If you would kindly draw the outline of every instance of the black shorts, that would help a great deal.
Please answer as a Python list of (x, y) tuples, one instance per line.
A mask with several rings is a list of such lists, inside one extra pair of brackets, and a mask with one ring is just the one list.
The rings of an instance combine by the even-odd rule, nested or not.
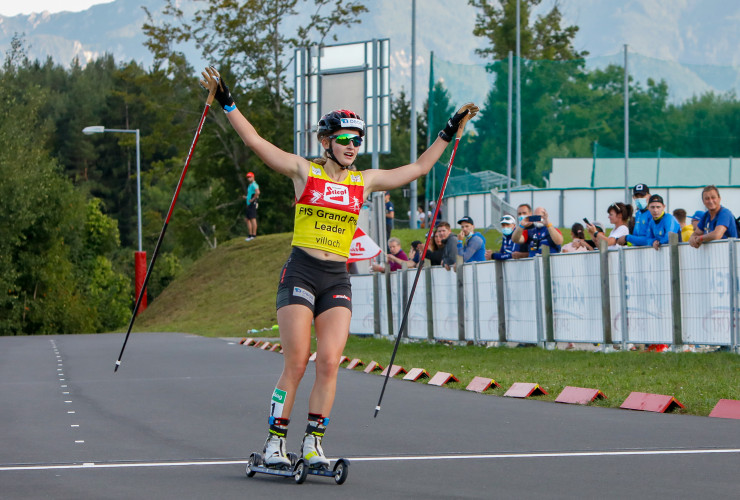
[(249, 204), (248, 205), (246, 211), (246, 218), (249, 219), (256, 219), (257, 217), (257, 203), (256, 201)]
[(277, 309), (290, 304), (300, 304), (309, 307), (313, 312), (314, 317), (329, 309), (336, 307), (345, 307), (352, 311), (352, 297), (350, 279), (344, 262), (328, 261), (315, 258), (299, 248), (294, 247), (290, 256), (282, 269), (277, 293), (276, 304)]

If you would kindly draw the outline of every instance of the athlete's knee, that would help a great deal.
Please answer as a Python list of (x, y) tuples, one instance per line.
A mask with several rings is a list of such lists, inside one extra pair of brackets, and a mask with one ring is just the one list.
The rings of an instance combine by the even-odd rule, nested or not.
[(293, 362), (286, 360), (284, 364), (283, 371), (283, 375), (292, 381), (299, 382), (303, 377), (307, 366), (307, 362), (299, 361), (295, 361)]
[(316, 363), (316, 376), (326, 378), (336, 378), (338, 370), (340, 365), (339, 361), (340, 361), (338, 356), (336, 360), (332, 358), (331, 359), (324, 357), (320, 359), (317, 356)]

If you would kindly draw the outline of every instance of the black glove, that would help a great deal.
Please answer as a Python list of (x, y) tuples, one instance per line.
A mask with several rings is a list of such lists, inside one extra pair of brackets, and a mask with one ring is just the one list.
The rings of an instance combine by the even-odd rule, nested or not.
[(469, 113), (469, 109), (465, 109), (465, 111), (454, 114), (447, 122), (446, 126), (443, 130), (439, 132), (438, 136), (446, 142), (450, 142), (459, 128), (460, 123), (465, 116)]
[(225, 111), (230, 111), (234, 109), (235, 103), (231, 95), (228, 87), (225, 83), (222, 77), (219, 77), (218, 85), (214, 97), (220, 104)]

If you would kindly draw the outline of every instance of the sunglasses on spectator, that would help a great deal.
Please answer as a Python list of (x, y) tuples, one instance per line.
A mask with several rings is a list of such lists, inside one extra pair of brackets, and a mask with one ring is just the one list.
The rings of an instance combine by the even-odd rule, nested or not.
[(334, 139), (338, 144), (346, 146), (350, 144), (350, 141), (356, 147), (360, 147), (362, 143), (362, 139), (359, 135), (351, 134), (341, 134), (339, 135), (335, 135), (329, 136), (330, 139)]

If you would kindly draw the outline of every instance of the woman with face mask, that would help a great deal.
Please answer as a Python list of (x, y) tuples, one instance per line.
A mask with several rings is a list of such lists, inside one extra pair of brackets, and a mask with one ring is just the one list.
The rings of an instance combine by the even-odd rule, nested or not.
[(505, 215), (500, 218), (500, 223), (502, 230), (502, 242), (499, 252), (486, 251), (486, 259), (493, 260), (507, 260), (513, 258), (514, 252), (520, 251), (518, 244), (513, 241), (511, 237), (514, 231), (516, 225), (516, 221), (512, 215)]

